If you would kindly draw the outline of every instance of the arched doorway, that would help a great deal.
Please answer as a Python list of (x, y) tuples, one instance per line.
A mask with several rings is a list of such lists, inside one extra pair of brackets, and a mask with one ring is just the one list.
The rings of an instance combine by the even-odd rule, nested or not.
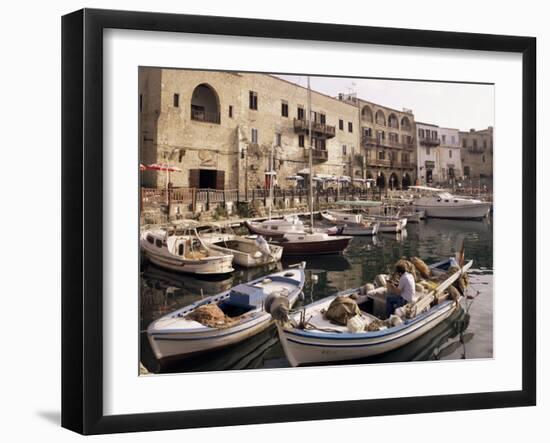
[(209, 84), (200, 84), (193, 91), (191, 102), (191, 119), (193, 120), (218, 124), (220, 123), (220, 112), (218, 95), (214, 89)]
[(379, 172), (379, 173), (376, 180), (376, 186), (380, 189), (384, 189), (386, 185), (386, 180), (385, 176), (383, 172)]
[(389, 186), (391, 190), (398, 189), (399, 187), (399, 178), (395, 172), (391, 174), (389, 180)]
[(365, 105), (362, 109), (361, 113), (362, 119), (362, 120), (370, 122), (373, 122), (373, 115), (372, 111), (369, 106)]
[(406, 172), (403, 176), (402, 183), (402, 188), (403, 190), (407, 190), (411, 184), (411, 178), (409, 174), (407, 173)]

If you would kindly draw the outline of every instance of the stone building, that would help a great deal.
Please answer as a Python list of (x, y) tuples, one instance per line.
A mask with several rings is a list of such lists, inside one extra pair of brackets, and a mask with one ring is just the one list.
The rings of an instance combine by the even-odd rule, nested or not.
[(417, 158), (418, 178), (420, 183), (425, 184), (432, 184), (440, 181), (441, 179), (438, 167), (438, 148), (441, 143), (439, 128), (437, 125), (419, 122), (416, 123), (417, 133)]
[(377, 186), (381, 188), (388, 187), (392, 189), (409, 187), (416, 181), (416, 149), (415, 122), (413, 113), (409, 110), (398, 111), (381, 105), (366, 101), (349, 94), (340, 94), (339, 99), (348, 102), (357, 108), (358, 118), (361, 124), (360, 144), (362, 148), (361, 155), (354, 157), (356, 167), (354, 171), (355, 177), (374, 179)]
[(441, 142), (437, 150), (437, 163), (436, 165), (441, 182), (451, 184), (462, 179), (463, 175), (462, 159), (462, 151), (459, 139), (459, 130), (457, 129), (439, 127)]
[(459, 134), (462, 153), (463, 173), (467, 179), (488, 179), (492, 178), (493, 172), (493, 126), (486, 129), (480, 130), (470, 129), (470, 131), (460, 131)]
[[(226, 189), (237, 189), (243, 194), (253, 189), (264, 188), (273, 175), (275, 185), (285, 188), (306, 182), (308, 177), (309, 120), (307, 115), (308, 89), (269, 75), (257, 74), (151, 68), (141, 68), (139, 77), (140, 141), (141, 163), (166, 162), (179, 168), (183, 171), (170, 173), (170, 180), (175, 187)], [(349, 175), (350, 160), (359, 147), (359, 129), (357, 108), (337, 99), (311, 90), (311, 115), (314, 173), (318, 175)], [(143, 171), (142, 187), (164, 187), (168, 179), (164, 171)], [(305, 180), (286, 180), (291, 176), (302, 176)]]

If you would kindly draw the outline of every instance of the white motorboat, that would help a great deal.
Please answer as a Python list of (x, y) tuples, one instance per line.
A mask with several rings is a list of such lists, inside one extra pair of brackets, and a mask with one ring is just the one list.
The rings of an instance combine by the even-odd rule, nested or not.
[(324, 220), (328, 221), (337, 225), (349, 224), (350, 223), (357, 224), (361, 223), (362, 219), (362, 215), (357, 213), (346, 212), (334, 211), (322, 211), (321, 216)]
[(195, 228), (185, 228), (183, 235), (170, 234), (168, 230), (159, 229), (142, 231), (140, 238), (140, 247), (145, 256), (156, 265), (174, 271), (202, 275), (214, 275), (230, 273), (235, 269), (232, 267), (233, 255), (219, 252), (206, 245), (198, 236)]
[(214, 224), (212, 224), (205, 229), (198, 231), (200, 239), (205, 243), (213, 250), (223, 254), (233, 254), (233, 263), (243, 267), (254, 267), (276, 262), (281, 259), (283, 251), (282, 247), (275, 245), (270, 245), (262, 236), (258, 236), (254, 239), (243, 237), (236, 234), (228, 227), (224, 227)]
[[(255, 222), (247, 220), (244, 222), (251, 233), (261, 235), (269, 239), (280, 239), (286, 234), (303, 234), (310, 231), (296, 215), (292, 215), (290, 216), (286, 216), (281, 219), (270, 219), (260, 222)], [(313, 231), (319, 233), (325, 233), (329, 235), (335, 235), (339, 233), (338, 227), (334, 226), (327, 228), (314, 228)]]
[[(268, 328), (272, 323), (272, 317), (264, 308), (267, 297), (280, 297), (291, 307), (298, 298), (304, 284), (305, 278), (303, 266), (274, 273), (247, 283), (240, 284), (227, 291), (200, 300), (153, 321), (147, 329), (148, 339), (155, 356), (160, 362), (175, 358), (182, 358), (234, 345)], [(222, 316), (213, 322), (211, 317), (204, 314), (218, 312)]]
[[(286, 357), (292, 366), (346, 361), (365, 358), (397, 349), (411, 342), (429, 331), (449, 317), (459, 308), (460, 297), (454, 299), (446, 295), (445, 290), (455, 283), (472, 266), (472, 260), (449, 275), (447, 271), (453, 259), (449, 259), (430, 266), (432, 274), (439, 275), (443, 278), (432, 291), (420, 295), (416, 301), (398, 309), (400, 315), (395, 314), (383, 321), (372, 313), (366, 312), (362, 309), (354, 318), (361, 327), (351, 332), (349, 319), (346, 326), (336, 324), (326, 319), (324, 314), (336, 297), (356, 295), (367, 299), (374, 293), (384, 291), (383, 287), (373, 289), (364, 296), (358, 295), (363, 292), (363, 288), (348, 290), (317, 301), (300, 310), (291, 313), (286, 319), (281, 319), (276, 313), (278, 334)], [(369, 304), (361, 301), (360, 308)]]
[(492, 202), (485, 202), (477, 199), (455, 196), (448, 192), (442, 189), (419, 186), (411, 186), (410, 189), (416, 190), (423, 194), (414, 200), (412, 206), (416, 209), (424, 210), (427, 217), (434, 218), (474, 219), (480, 219), (488, 216), (492, 206)]
[(321, 213), (322, 218), (327, 221), (334, 223), (338, 226), (340, 226), (339, 234), (355, 236), (363, 236), (376, 235), (379, 229), (380, 224), (376, 221), (364, 220), (362, 214), (348, 214), (354, 217), (349, 217), (352, 221), (346, 222), (341, 220), (345, 217), (341, 217), (338, 221), (333, 215), (333, 211), (326, 211)]

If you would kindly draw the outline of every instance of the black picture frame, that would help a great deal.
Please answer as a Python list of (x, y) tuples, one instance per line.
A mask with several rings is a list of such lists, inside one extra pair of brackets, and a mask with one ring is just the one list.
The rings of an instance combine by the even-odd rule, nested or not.
[[(385, 28), (221, 17), (84, 9), (64, 16), (62, 20), (62, 426), (83, 434), (94, 434), (311, 420), (525, 406), (536, 405), (536, 95), (536, 38), (525, 37)], [(103, 31), (108, 28), (326, 41), (521, 53), (523, 74), (522, 121), (523, 136), (522, 145), (523, 174), (522, 239), (522, 389), (514, 391), (367, 400), (265, 406), (107, 416), (103, 412), (102, 276), (103, 170), (103, 113)]]

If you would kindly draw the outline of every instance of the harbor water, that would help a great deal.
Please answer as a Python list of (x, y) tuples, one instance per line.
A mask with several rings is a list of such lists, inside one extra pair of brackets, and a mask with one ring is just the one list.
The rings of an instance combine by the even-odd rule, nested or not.
[(466, 260), (474, 259), (470, 275), (470, 285), (467, 291), (468, 299), (463, 301), (462, 307), (447, 320), (412, 343), (390, 353), (353, 363), (371, 363), (436, 360), (493, 358), (493, 239), (492, 218), (480, 221), (429, 219), (417, 224), (409, 224), (402, 234), (379, 234), (374, 237), (354, 237), (343, 255), (294, 258), (269, 267), (246, 269), (239, 268), (232, 274), (222, 279), (199, 279), (189, 275), (168, 272), (150, 264), (143, 264), (141, 276), (140, 343), (141, 360), (150, 372), (188, 372), (289, 367), (274, 327), (231, 348), (160, 367), (152, 354), (145, 331), (153, 320), (205, 296), (216, 294), (244, 281), (248, 281), (302, 260), (306, 261), (306, 284), (304, 288), (304, 299), (298, 302), (306, 304), (341, 290), (357, 287), (373, 280), (377, 274), (391, 272), (394, 264), (401, 257), (417, 256), (429, 263), (451, 256), (464, 241)]

